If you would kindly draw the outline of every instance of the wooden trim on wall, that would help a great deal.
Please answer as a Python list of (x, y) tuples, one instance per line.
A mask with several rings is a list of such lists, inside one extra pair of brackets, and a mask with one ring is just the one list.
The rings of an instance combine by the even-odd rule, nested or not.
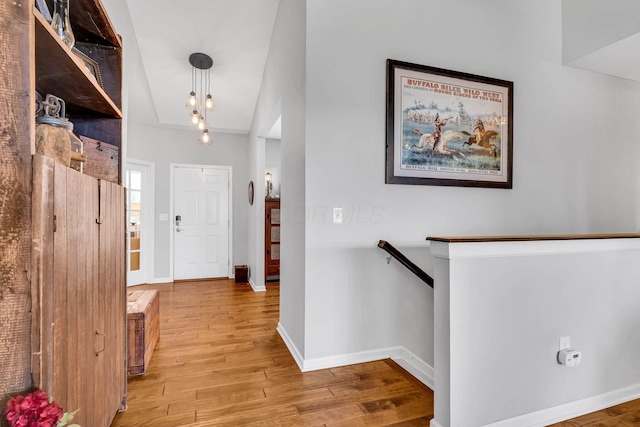
[[(32, 171), (31, 158), (35, 126), (30, 119), (35, 113), (33, 95), (35, 86), (33, 73), (25, 70), (33, 70), (32, 64), (33, 26), (32, 2), (18, 2), (2, 1), (0, 5), (0, 53), (3, 58), (2, 71), (4, 78), (0, 80), (0, 144), (1, 163), (0, 168), (0, 342), (0, 408), (4, 408), (8, 399), (31, 388), (31, 283), (29, 275), (31, 271), (31, 185)], [(3, 415), (0, 425), (5, 426), (6, 422)]]
[(54, 203), (53, 199), (54, 191), (54, 161), (50, 158), (37, 154), (33, 158), (33, 218), (32, 281), (32, 372), (34, 386), (47, 390), (53, 390), (51, 367), (53, 367), (53, 329), (54, 319), (52, 310), (43, 310), (43, 307), (54, 307), (54, 292), (44, 292), (44, 284), (53, 282), (54, 224)]
[(523, 235), (501, 236), (482, 236), (474, 237), (470, 236), (450, 237), (427, 237), (426, 240), (450, 243), (476, 243), (499, 242), (534, 241), (563, 240), (581, 240), (635, 238), (640, 238), (640, 233), (617, 233), (612, 234), (576, 234), (554, 235)]

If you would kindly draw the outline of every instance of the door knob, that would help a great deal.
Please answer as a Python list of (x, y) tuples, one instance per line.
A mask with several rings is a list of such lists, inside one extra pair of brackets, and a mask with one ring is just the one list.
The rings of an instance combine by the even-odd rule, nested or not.
[(176, 230), (177, 232), (181, 232), (183, 230), (179, 227), (177, 227)]

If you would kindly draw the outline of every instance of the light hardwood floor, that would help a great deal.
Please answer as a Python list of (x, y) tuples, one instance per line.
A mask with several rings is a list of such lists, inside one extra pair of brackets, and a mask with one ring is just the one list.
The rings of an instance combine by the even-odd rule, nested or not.
[(640, 426), (640, 400), (635, 400), (600, 411), (589, 414), (567, 421), (555, 424), (550, 427), (582, 427), (586, 426), (593, 427), (636, 427)]
[(134, 289), (160, 289), (160, 338), (146, 375), (128, 378), (128, 410), (116, 416), (112, 427), (237, 426), (428, 426), (433, 412), (433, 393), (391, 361), (382, 361), (305, 373), (301, 373), (276, 330), (279, 314), (279, 288), (277, 284), (268, 284), (268, 292), (254, 293), (248, 285), (235, 285), (231, 279), (138, 287)]
[[(137, 289), (160, 289), (160, 339), (147, 372), (144, 376), (130, 377), (128, 383), (128, 410), (116, 416), (111, 427), (302, 426), (428, 426), (433, 414), (433, 393), (390, 360), (310, 372), (302, 374), (276, 331), (279, 313), (279, 288), (277, 284), (268, 284), (268, 292), (254, 293), (248, 285), (235, 285), (232, 279), (134, 287)], [(640, 399), (555, 425), (559, 427), (623, 427), (640, 426)]]

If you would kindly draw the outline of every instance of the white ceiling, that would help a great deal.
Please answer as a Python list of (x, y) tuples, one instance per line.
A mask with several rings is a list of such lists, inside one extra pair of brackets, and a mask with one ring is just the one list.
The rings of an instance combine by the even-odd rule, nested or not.
[(278, 118), (270, 130), (265, 136), (265, 138), (272, 139), (281, 139), (281, 117), (278, 117)]
[(211, 70), (211, 91), (216, 103), (215, 112), (207, 114), (209, 131), (247, 133), (250, 129), (262, 77), (279, 0), (186, 0), (180, 1), (158, 0), (151, 2), (128, 0), (127, 4), (137, 41), (144, 70), (159, 124), (170, 126), (190, 126), (189, 117), (190, 110), (186, 105), (188, 95), (191, 90), (192, 70), (188, 60), (190, 53), (201, 52), (212, 57), (214, 64)]
[(565, 64), (568, 65), (601, 73), (624, 78), (636, 81), (640, 81), (640, 56), (636, 53), (640, 51), (640, 33), (637, 33), (576, 59)]
[[(185, 105), (191, 86), (191, 67), (187, 59), (191, 53), (202, 52), (212, 57), (214, 64), (211, 71), (211, 89), (217, 108), (208, 115), (208, 128), (212, 132), (248, 133), (251, 126), (279, 1), (278, 0), (183, 0), (179, 2), (167, 0), (144, 1), (138, 0), (103, 0), (113, 7), (117, 4), (126, 5), (131, 21), (142, 63), (134, 72), (136, 85), (131, 91), (133, 103), (149, 111), (149, 97), (156, 114), (146, 110), (146, 115), (164, 126), (192, 128), (189, 119), (191, 109)], [(566, 63), (566, 64), (607, 74), (640, 81), (640, 57), (634, 54), (640, 49), (640, 32)], [(280, 122), (278, 121), (267, 137), (280, 139)]]

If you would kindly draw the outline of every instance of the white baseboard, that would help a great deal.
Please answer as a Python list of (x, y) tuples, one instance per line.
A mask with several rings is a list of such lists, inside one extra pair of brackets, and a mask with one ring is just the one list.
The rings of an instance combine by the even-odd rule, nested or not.
[[(300, 369), (304, 372), (355, 364), (391, 358), (415, 377), (434, 391), (434, 368), (402, 346), (314, 359), (305, 360), (280, 323), (277, 329)], [(640, 383), (628, 387), (577, 401), (534, 412), (520, 416), (485, 425), (484, 427), (541, 427), (570, 419), (636, 399), (640, 399)], [(430, 427), (445, 427), (434, 418), (430, 422)]]
[(256, 286), (251, 277), (249, 277), (249, 283), (252, 288), (254, 292), (266, 292), (266, 286), (264, 285), (261, 287)]
[(301, 371), (303, 371), (303, 359), (301, 354), (280, 322), (278, 323), (277, 330), (290, 352), (296, 363)]
[(420, 381), (433, 390), (434, 385), (434, 372), (432, 367), (404, 347), (400, 346), (397, 347), (387, 348), (322, 358), (304, 360), (302, 371), (310, 371), (368, 362), (390, 358), (396, 362)]
[(360, 352), (313, 359), (305, 359), (303, 365), (303, 372), (325, 369), (374, 361), (389, 358), (393, 358), (398, 352), (398, 348), (382, 348), (384, 349), (379, 349)]
[(393, 360), (405, 369), (420, 381), (433, 390), (434, 378), (434, 372), (432, 367), (402, 346), (380, 349), (314, 359), (304, 359), (296, 347), (290, 339), (281, 324), (278, 325), (278, 331), (302, 372), (312, 371), (381, 360), (389, 358)]
[(434, 368), (414, 354), (409, 351), (404, 347), (398, 347), (398, 352), (399, 354), (391, 358), (397, 363), (432, 390), (434, 390)]
[(174, 281), (169, 277), (165, 277), (163, 278), (155, 278), (149, 281), (148, 284), (159, 284), (170, 283)]
[(617, 390), (546, 409), (485, 425), (485, 427), (532, 427), (543, 426), (567, 420), (623, 403), (640, 398), (640, 384), (636, 384), (625, 388)]

